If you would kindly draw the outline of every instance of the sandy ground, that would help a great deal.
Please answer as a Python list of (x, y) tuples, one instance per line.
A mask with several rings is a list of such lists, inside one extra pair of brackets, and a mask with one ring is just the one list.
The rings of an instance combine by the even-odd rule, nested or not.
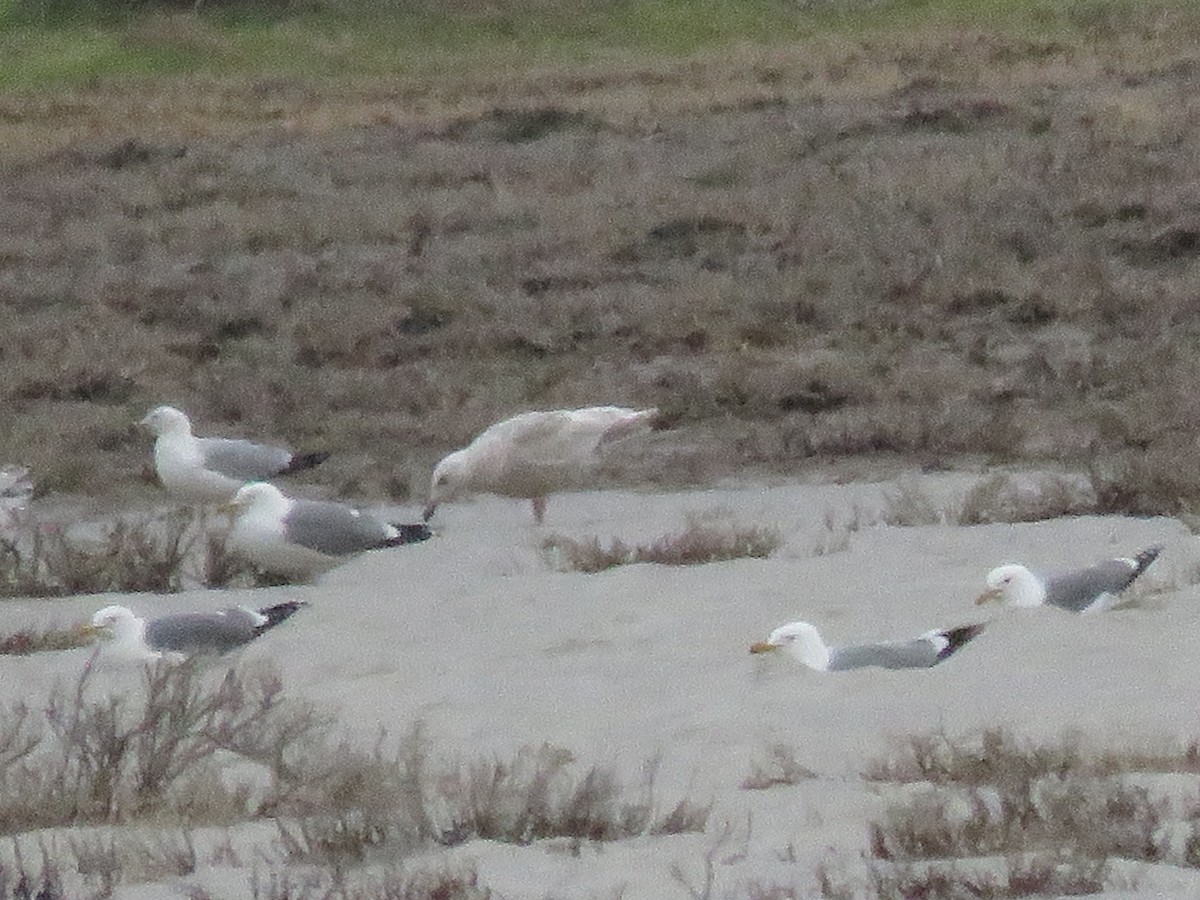
[[(643, 761), (661, 754), (660, 803), (668, 808), (683, 797), (715, 803), (706, 834), (627, 840), (571, 856), (553, 843), (519, 848), (475, 841), (447, 853), (476, 863), (481, 881), (506, 898), (745, 896), (752, 885), (793, 885), (799, 896), (813, 896), (818, 860), (855, 872), (866, 844), (866, 821), (882, 812), (887, 798), (857, 775), (899, 735), (940, 728), (953, 736), (1004, 723), (1023, 736), (1054, 738), (1076, 729), (1108, 746), (1149, 747), (1195, 735), (1195, 691), (1200, 663), (1189, 645), (1200, 621), (1200, 585), (1190, 584), (1200, 552), (1184, 525), (1172, 519), (1080, 518), (1021, 525), (902, 527), (868, 525), (849, 533), (844, 551), (817, 553), (831, 539), (823, 519), (870, 521), (890, 485), (777, 483), (667, 493), (591, 492), (552, 497), (544, 527), (534, 527), (527, 504), (492, 498), (442, 508), (437, 536), (426, 544), (367, 555), (331, 573), (317, 586), (154, 596), (98, 596), (2, 603), (0, 628), (73, 620), (116, 600), (148, 613), (266, 603), (297, 595), (313, 605), (244, 651), (242, 657), (274, 659), (293, 694), (313, 699), (368, 736), (382, 727), (395, 734), (421, 719), (438, 748), (465, 755), (552, 743), (635, 776)], [(687, 515), (778, 527), (786, 542), (771, 558), (676, 568), (642, 564), (593, 575), (556, 571), (540, 547), (547, 534), (645, 539), (681, 528)], [(989, 567), (1011, 560), (1050, 570), (1134, 552), (1159, 541), (1167, 548), (1145, 577), (1144, 601), (1131, 609), (1082, 618), (1048, 610), (1001, 613), (972, 605)], [(945, 664), (926, 671), (815, 674), (781, 658), (751, 658), (746, 647), (786, 620), (808, 618), (833, 642), (913, 636), (930, 628), (976, 621), (994, 619), (984, 635)], [(0, 700), (38, 694), (56, 679), (75, 677), (87, 657), (82, 651), (0, 660)], [(791, 786), (749, 792), (739, 785), (768, 746), (781, 741), (818, 776)], [(248, 896), (249, 871), (206, 865), (174, 886), (203, 884), (218, 898)], [(1161, 896), (1195, 896), (1200, 880), (1179, 868), (1140, 874)], [(952, 492), (972, 483), (974, 475), (922, 476), (926, 490)], [(270, 858), (270, 832), (247, 828), (244, 841), (263, 841), (256, 865)], [(119, 897), (167, 896), (160, 886), (120, 888)], [(714, 881), (703, 894), (705, 855), (713, 862)]]

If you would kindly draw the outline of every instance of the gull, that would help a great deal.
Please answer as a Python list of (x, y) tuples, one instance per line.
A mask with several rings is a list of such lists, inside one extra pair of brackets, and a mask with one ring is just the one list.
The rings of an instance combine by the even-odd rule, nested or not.
[(26, 506), (34, 493), (34, 486), (26, 467), (13, 465), (0, 466), (0, 540), (19, 520), (19, 514)]
[(9, 509), (21, 509), (33, 495), (34, 486), (26, 466), (6, 465), (0, 468), (0, 508)]
[(159, 406), (149, 412), (139, 423), (155, 433), (154, 460), (157, 476), (167, 491), (184, 501), (196, 503), (221, 502), (230, 499), (244, 483), (292, 473), (314, 467), (328, 458), (328, 453), (295, 454), (283, 448), (236, 439), (194, 437), (188, 416), (172, 406)]
[(650, 427), (657, 416), (657, 409), (637, 409), (609, 406), (598, 406), (577, 409), (527, 412), (496, 423), (482, 432), (468, 445), (445, 456), (434, 469), (424, 519), (429, 520), (440, 503), (478, 492), (531, 500), (536, 523), (542, 523), (548, 494), (583, 483), (598, 463), (600, 448), (618, 439)]
[(308, 581), (366, 551), (425, 541), (432, 534), (425, 524), (389, 524), (342, 503), (287, 498), (277, 487), (265, 482), (255, 482), (240, 487), (232, 501), (219, 508), (234, 515), (235, 520), (227, 538), (228, 548), (265, 571), (295, 580)]
[(966, 625), (961, 627), (929, 631), (916, 638), (908, 640), (858, 644), (833, 647), (826, 645), (816, 628), (808, 622), (798, 621), (776, 627), (766, 641), (752, 644), (749, 652), (759, 654), (783, 650), (811, 669), (824, 672), (869, 667), (879, 667), (887, 669), (926, 668), (942, 662), (980, 634), (984, 628), (983, 624)]
[(1001, 600), (1006, 606), (1027, 608), (1047, 605), (1078, 613), (1088, 613), (1108, 610), (1116, 603), (1119, 594), (1144, 572), (1164, 548), (1156, 544), (1131, 558), (1108, 559), (1085, 568), (1047, 576), (1037, 576), (1023, 565), (1007, 564), (993, 569), (986, 577), (986, 589), (976, 600), (976, 605)]
[(172, 614), (148, 620), (142, 618), (124, 606), (112, 605), (97, 611), (85, 631), (111, 635), (111, 640), (102, 645), (102, 655), (109, 659), (121, 662), (148, 662), (164, 658), (177, 660), (194, 654), (221, 654), (245, 645), (288, 618), (306, 604), (302, 601), (291, 600), (255, 611), (245, 607), (231, 607), (212, 612)]

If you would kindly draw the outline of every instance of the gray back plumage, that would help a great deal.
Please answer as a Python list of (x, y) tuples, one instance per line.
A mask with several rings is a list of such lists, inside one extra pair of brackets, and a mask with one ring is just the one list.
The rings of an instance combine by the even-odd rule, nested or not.
[(261, 609), (256, 613), (240, 607), (230, 607), (216, 612), (188, 613), (165, 616), (147, 622), (144, 634), (145, 643), (153, 650), (170, 651), (189, 654), (200, 653), (220, 654), (240, 647), (287, 619), (304, 605), (303, 601), (292, 600)]
[(1159, 544), (1140, 553), (1133, 559), (1134, 565), (1123, 559), (1110, 559), (1085, 569), (1050, 576), (1045, 581), (1046, 603), (1075, 612), (1082, 612), (1103, 595), (1115, 595), (1126, 589), (1157, 557), (1163, 548)]
[(389, 544), (389, 529), (385, 524), (369, 515), (341, 504), (322, 501), (300, 500), (295, 502), (283, 519), (286, 536), (288, 541), (331, 556), (349, 555), (385, 546)]
[(247, 643), (257, 636), (260, 619), (246, 609), (231, 608), (211, 613), (189, 613), (166, 616), (146, 622), (145, 639), (148, 646), (154, 650), (187, 653), (222, 653)]
[(905, 641), (885, 642), (870, 644), (850, 645), (831, 649), (829, 671), (843, 670), (866, 667), (879, 667), (887, 669), (922, 668), (930, 667), (946, 659), (983, 631), (984, 625), (969, 625), (937, 632), (938, 636), (946, 641), (944, 648), (928, 636)]
[(241, 440), (216, 438), (201, 438), (199, 443), (204, 459), (205, 468), (216, 471), (230, 478), (244, 480), (265, 480), (287, 468), (293, 454), (284, 449)]

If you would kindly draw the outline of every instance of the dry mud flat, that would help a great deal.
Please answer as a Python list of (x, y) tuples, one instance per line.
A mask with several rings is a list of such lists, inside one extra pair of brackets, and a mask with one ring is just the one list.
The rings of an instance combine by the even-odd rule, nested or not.
[[(476, 866), (480, 882), (506, 898), (819, 896), (815, 872), (823, 861), (862, 887), (868, 823), (911, 787), (880, 786), (860, 777), (871, 762), (889, 754), (898, 735), (939, 731), (955, 737), (1002, 724), (1024, 739), (1054, 739), (1076, 730), (1101, 747), (1153, 750), (1196, 735), (1195, 696), (1200, 664), (1190, 645), (1200, 617), (1196, 539), (1176, 520), (1085, 517), (1018, 525), (908, 527), (871, 525), (895, 485), (736, 484), (702, 491), (581, 493), (553, 497), (544, 529), (531, 525), (524, 504), (489, 499), (440, 511), (441, 533), (425, 544), (372, 555), (337, 570), (318, 586), (155, 596), (132, 595), (7, 602), (0, 607), (0, 628), (74, 619), (114, 600), (145, 610), (170, 611), (302, 597), (313, 605), (242, 653), (245, 661), (271, 659), (290, 692), (332, 710), (361, 739), (400, 734), (420, 720), (436, 755), (509, 758), (519, 747), (552, 744), (637, 782), (648, 760), (659, 760), (654, 802), (667, 810), (684, 798), (713, 807), (703, 832), (578, 845), (554, 840), (519, 846), (479, 840), (420, 857), (423, 864), (451, 860)], [(1167, 545), (1131, 609), (1081, 618), (1046, 610), (998, 616), (983, 636), (940, 667), (909, 672), (860, 671), (822, 676), (777, 659), (751, 659), (746, 647), (781, 622), (802, 617), (817, 623), (831, 642), (899, 637), (979, 618), (973, 602), (988, 567), (1012, 559), (1049, 569), (1135, 551), (1158, 541)], [(629, 565), (592, 575), (557, 570), (541, 546), (547, 533), (643, 541), (681, 528), (688, 514), (712, 522), (776, 527), (785, 542), (771, 557), (687, 567)], [(215, 898), (251, 896), (250, 875), (281, 868), (278, 833), (261, 823), (228, 829), (196, 829), (197, 871), (153, 886), (119, 886), (118, 897), (163, 897), (200, 884)], [(82, 651), (0, 659), (0, 693), (36, 705), (54, 681), (74, 679), (88, 656)], [(1109, 881), (1180, 897), (1194, 896), (1200, 882), (1188, 868), (1130, 863)], [(742, 785), (778, 743), (814, 775), (759, 791)], [(924, 476), (919, 485), (933, 497), (959, 494), (972, 477)], [(116, 673), (102, 673), (95, 686), (119, 692), (129, 685)], [(394, 862), (385, 843), (367, 856), (371, 864)], [(1176, 782), (1176, 793), (1195, 796), (1193, 776)], [(793, 894), (761, 892), (773, 885), (791, 886)], [(211, 849), (232, 843), (234, 855)]]

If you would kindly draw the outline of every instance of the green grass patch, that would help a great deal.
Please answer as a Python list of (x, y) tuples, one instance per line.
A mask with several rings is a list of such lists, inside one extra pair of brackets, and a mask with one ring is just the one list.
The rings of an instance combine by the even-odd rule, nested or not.
[(76, 83), (104, 77), (191, 74), (227, 75), (265, 73), (313, 77), (453, 72), (499, 66), (508, 69), (563, 62), (605, 60), (624, 53), (676, 56), (742, 43), (781, 44), (819, 34), (868, 36), (926, 27), (966, 27), (1065, 38), (1154, 27), (1154, 11), (1188, 10), (1181, 0), (1158, 0), (1149, 6), (1125, 0), (1077, 0), (1069, 5), (1045, 0), (896, 0), (879, 3), (839, 0), (798, 6), (773, 0), (605, 0), (582, 6), (520, 1), (477, 9), (465, 3), (446, 9), (418, 4), (362, 7), (358, 0), (317, 8), (305, 6), (210, 5), (193, 14), (188, 6), (155, 6), (141, 0), (114, 6), (89, 0), (0, 0), (0, 89)]

